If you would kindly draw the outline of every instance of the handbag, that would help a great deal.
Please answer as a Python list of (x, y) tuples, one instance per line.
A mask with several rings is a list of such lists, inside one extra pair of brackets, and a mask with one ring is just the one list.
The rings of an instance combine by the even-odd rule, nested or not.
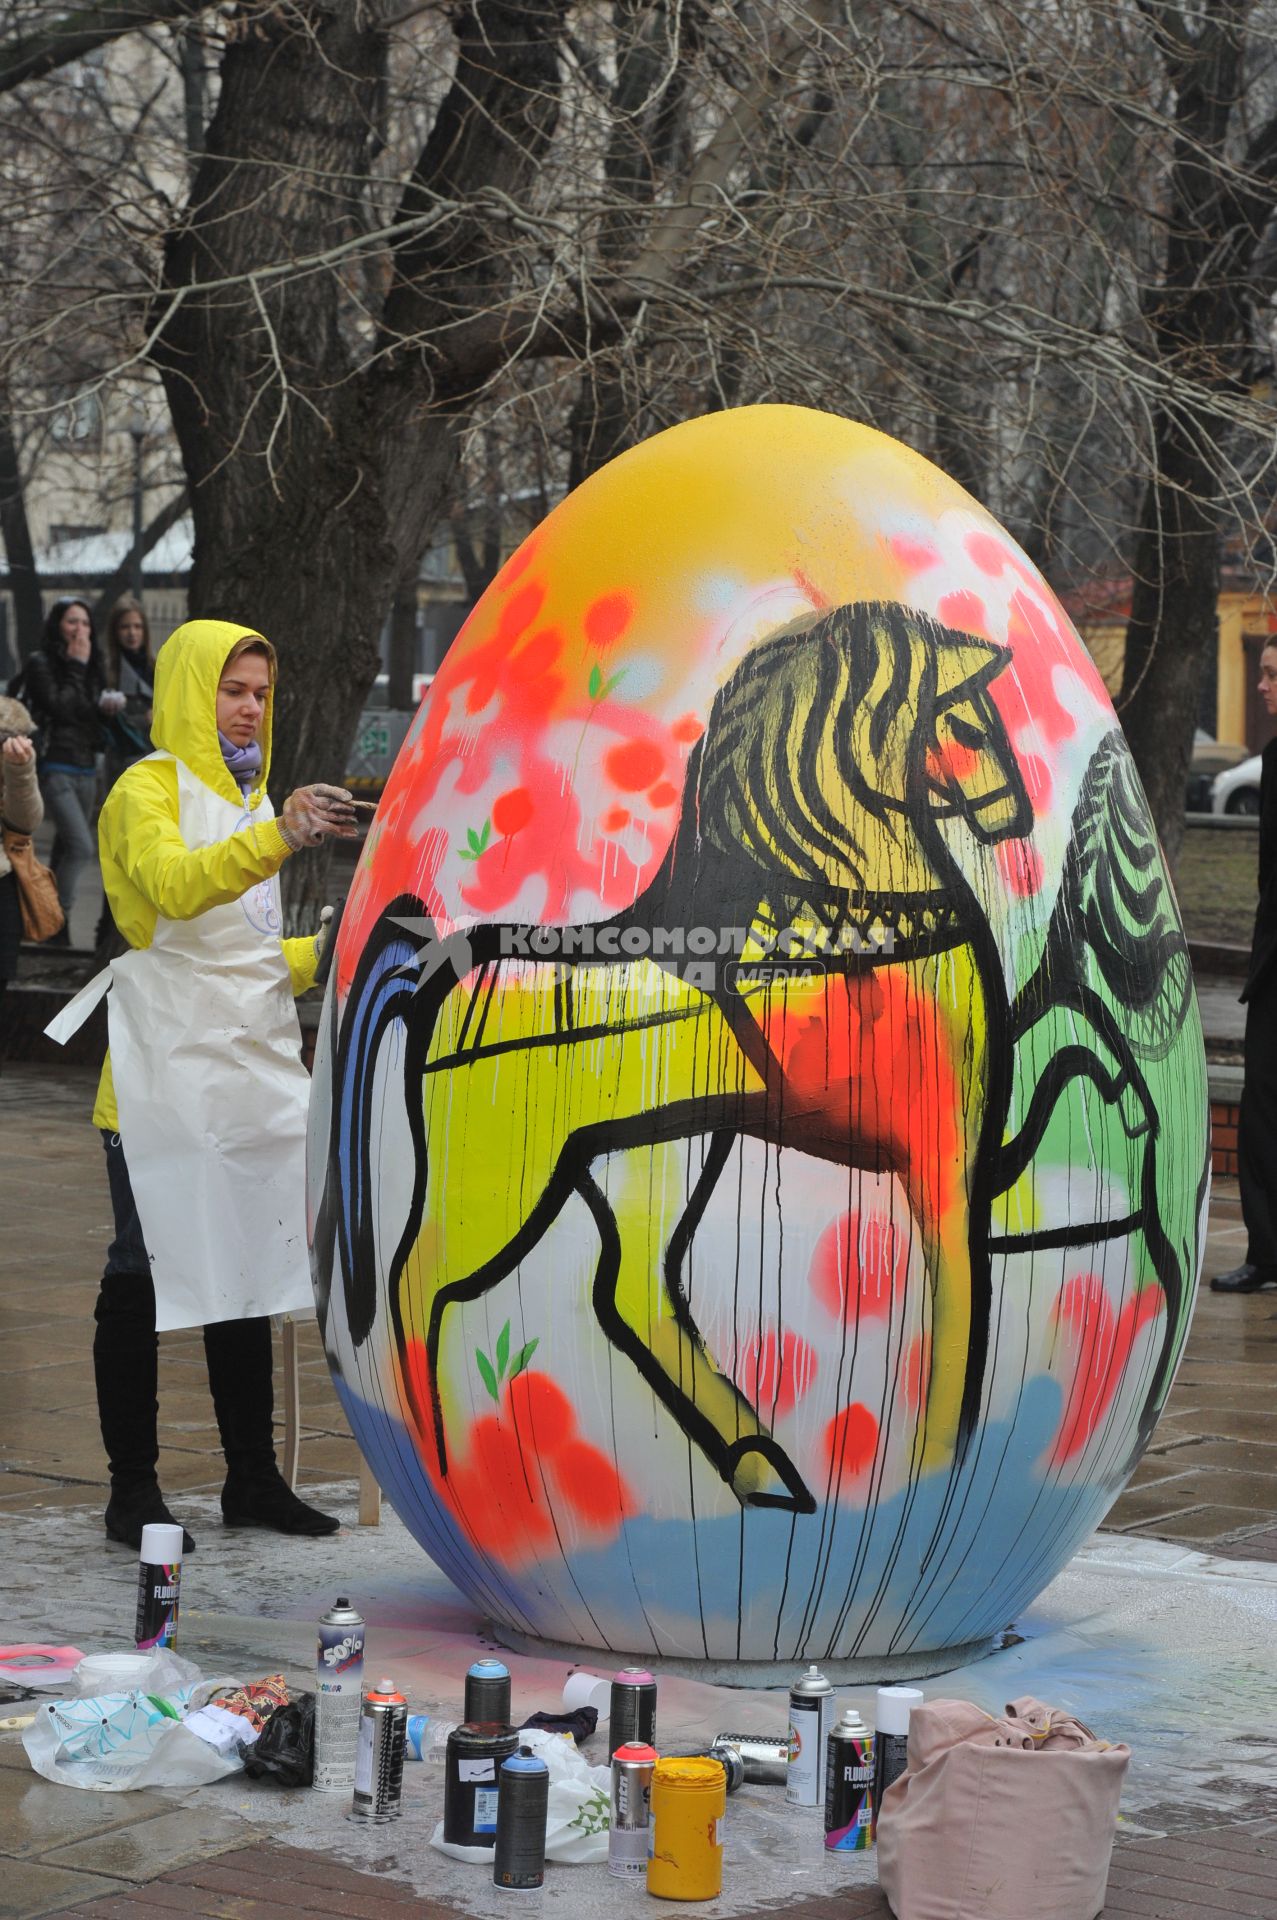
[(1121, 1789), (1130, 1758), (1129, 1746), (1104, 1742), (1071, 1715), (1025, 1696), (1008, 1705), (1001, 1720), (964, 1701), (938, 1700), (915, 1707), (910, 1717), (907, 1770), (886, 1789), (878, 1812), (877, 1845), (880, 1886), (898, 1920), (1093, 1920), (1104, 1906)]
[(47, 940), (64, 926), (65, 918), (52, 872), (36, 856), (31, 835), (6, 826), (2, 834), (4, 850), (9, 860), (17, 888), (23, 933), (26, 939), (36, 942)]

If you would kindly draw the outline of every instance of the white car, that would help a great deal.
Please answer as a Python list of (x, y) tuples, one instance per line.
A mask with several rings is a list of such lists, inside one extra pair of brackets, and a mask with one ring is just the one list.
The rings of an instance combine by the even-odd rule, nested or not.
[(1211, 792), (1211, 812), (1218, 814), (1258, 816), (1260, 809), (1260, 784), (1262, 757), (1257, 754), (1215, 777)]

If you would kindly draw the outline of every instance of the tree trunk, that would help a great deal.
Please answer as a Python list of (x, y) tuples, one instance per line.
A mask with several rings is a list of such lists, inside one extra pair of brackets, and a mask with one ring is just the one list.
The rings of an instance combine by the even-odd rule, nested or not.
[(1157, 472), (1148, 485), (1136, 547), (1133, 590), (1118, 711), (1147, 796), (1167, 862), (1174, 871), (1183, 837), (1187, 780), (1205, 670), (1215, 655), (1219, 582), (1218, 523), (1211, 504), (1216, 488), (1215, 478), (1169, 422), (1161, 422), (1157, 436)]
[(24, 662), (39, 641), (44, 618), (41, 588), (26, 511), (24, 489), (17, 448), (8, 411), (0, 413), (0, 532), (3, 536), (15, 613), (18, 658)]

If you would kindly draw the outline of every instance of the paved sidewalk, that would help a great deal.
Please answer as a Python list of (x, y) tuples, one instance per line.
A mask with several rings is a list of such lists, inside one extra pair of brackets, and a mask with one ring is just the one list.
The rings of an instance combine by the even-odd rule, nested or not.
[[(8, 1623), (47, 1619), (50, 1638), (72, 1640), (88, 1618), (78, 1594), (100, 1584), (112, 1618), (132, 1574), (131, 1556), (101, 1544), (104, 1473), (93, 1405), (90, 1314), (110, 1226), (100, 1143), (88, 1123), (93, 1075), (12, 1068), (0, 1075), (0, 1124), (4, 1145), (6, 1288), (0, 1299), (0, 1533)], [(89, 1793), (53, 1786), (33, 1777), (16, 1733), (0, 1733), (0, 1920), (45, 1914), (264, 1916), (269, 1914), (436, 1916), (489, 1910), (475, 1880), (475, 1905), (455, 1893), (455, 1873), (426, 1848), (427, 1826), (377, 1830), (355, 1863), (342, 1807), (311, 1814), (315, 1832), (296, 1830), (304, 1796), (241, 1792), (233, 1782), (194, 1795)], [(1277, 1294), (1230, 1300), (1202, 1291), (1186, 1358), (1155, 1440), (1097, 1542), (1145, 1561), (1153, 1583), (1178, 1559), (1163, 1541), (1209, 1553), (1215, 1573), (1197, 1580), (1205, 1608), (1215, 1606), (1218, 1566), (1236, 1563), (1243, 1610), (1251, 1593), (1260, 1641), (1271, 1613), (1277, 1533)], [(307, 1576), (276, 1575), (274, 1588), (294, 1586), (252, 1620), (266, 1542), (241, 1535), (232, 1555), (213, 1519), (222, 1468), (197, 1335), (165, 1335), (162, 1368), (163, 1481), (178, 1512), (188, 1511), (206, 1548), (196, 1563), (205, 1597), (192, 1617), (188, 1650), (211, 1672), (204, 1647), (224, 1647), (227, 1609), (259, 1661), (297, 1667), (314, 1601), (339, 1566), (371, 1551), (388, 1568), (386, 1645), (407, 1646), (417, 1574), (396, 1582), (394, 1528), (313, 1544)], [(1196, 1801), (1170, 1788), (1118, 1838), (1106, 1914), (1128, 1916), (1277, 1916), (1277, 1777), (1271, 1769), (1272, 1740), (1255, 1733), (1248, 1781), (1206, 1779)], [(353, 1523), (357, 1454), (343, 1423), (313, 1328), (302, 1339), (302, 1480)], [(887, 1914), (876, 1887), (851, 1882), (837, 1891), (803, 1891), (767, 1908), (806, 1920)], [(1221, 1185), (1213, 1202), (1206, 1272), (1237, 1263), (1243, 1242), (1235, 1190)], [(590, 1910), (598, 1870), (554, 1870), (545, 1895), (563, 1913)], [(1211, 1710), (1166, 1693), (1167, 1713), (1190, 1746)], [(31, 1542), (58, 1538), (76, 1577), (60, 1583)], [(472, 1611), (446, 1600), (454, 1646), (475, 1644)], [(1092, 1697), (1104, 1688), (1110, 1651), (1094, 1642)], [(1255, 1671), (1256, 1689), (1276, 1708), (1271, 1664)], [(1247, 1678), (1244, 1657), (1228, 1671), (1233, 1699)], [(281, 1622), (292, 1623), (291, 1658), (265, 1647), (282, 1644)], [(393, 1853), (410, 1844), (415, 1890)], [(818, 1846), (808, 1889), (828, 1879)], [(318, 1844), (323, 1825), (339, 1845)]]

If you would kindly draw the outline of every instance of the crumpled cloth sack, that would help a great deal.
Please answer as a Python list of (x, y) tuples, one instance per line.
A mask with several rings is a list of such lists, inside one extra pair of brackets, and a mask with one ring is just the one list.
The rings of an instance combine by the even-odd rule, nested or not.
[(1129, 1746), (1102, 1741), (1072, 1715), (1026, 1696), (1009, 1704), (1000, 1719), (965, 1701), (937, 1700), (921, 1704), (911, 1713), (907, 1771), (886, 1790), (876, 1818), (879, 1883), (898, 1920), (1094, 1920), (1104, 1906), (1121, 1789), (1130, 1758)]

